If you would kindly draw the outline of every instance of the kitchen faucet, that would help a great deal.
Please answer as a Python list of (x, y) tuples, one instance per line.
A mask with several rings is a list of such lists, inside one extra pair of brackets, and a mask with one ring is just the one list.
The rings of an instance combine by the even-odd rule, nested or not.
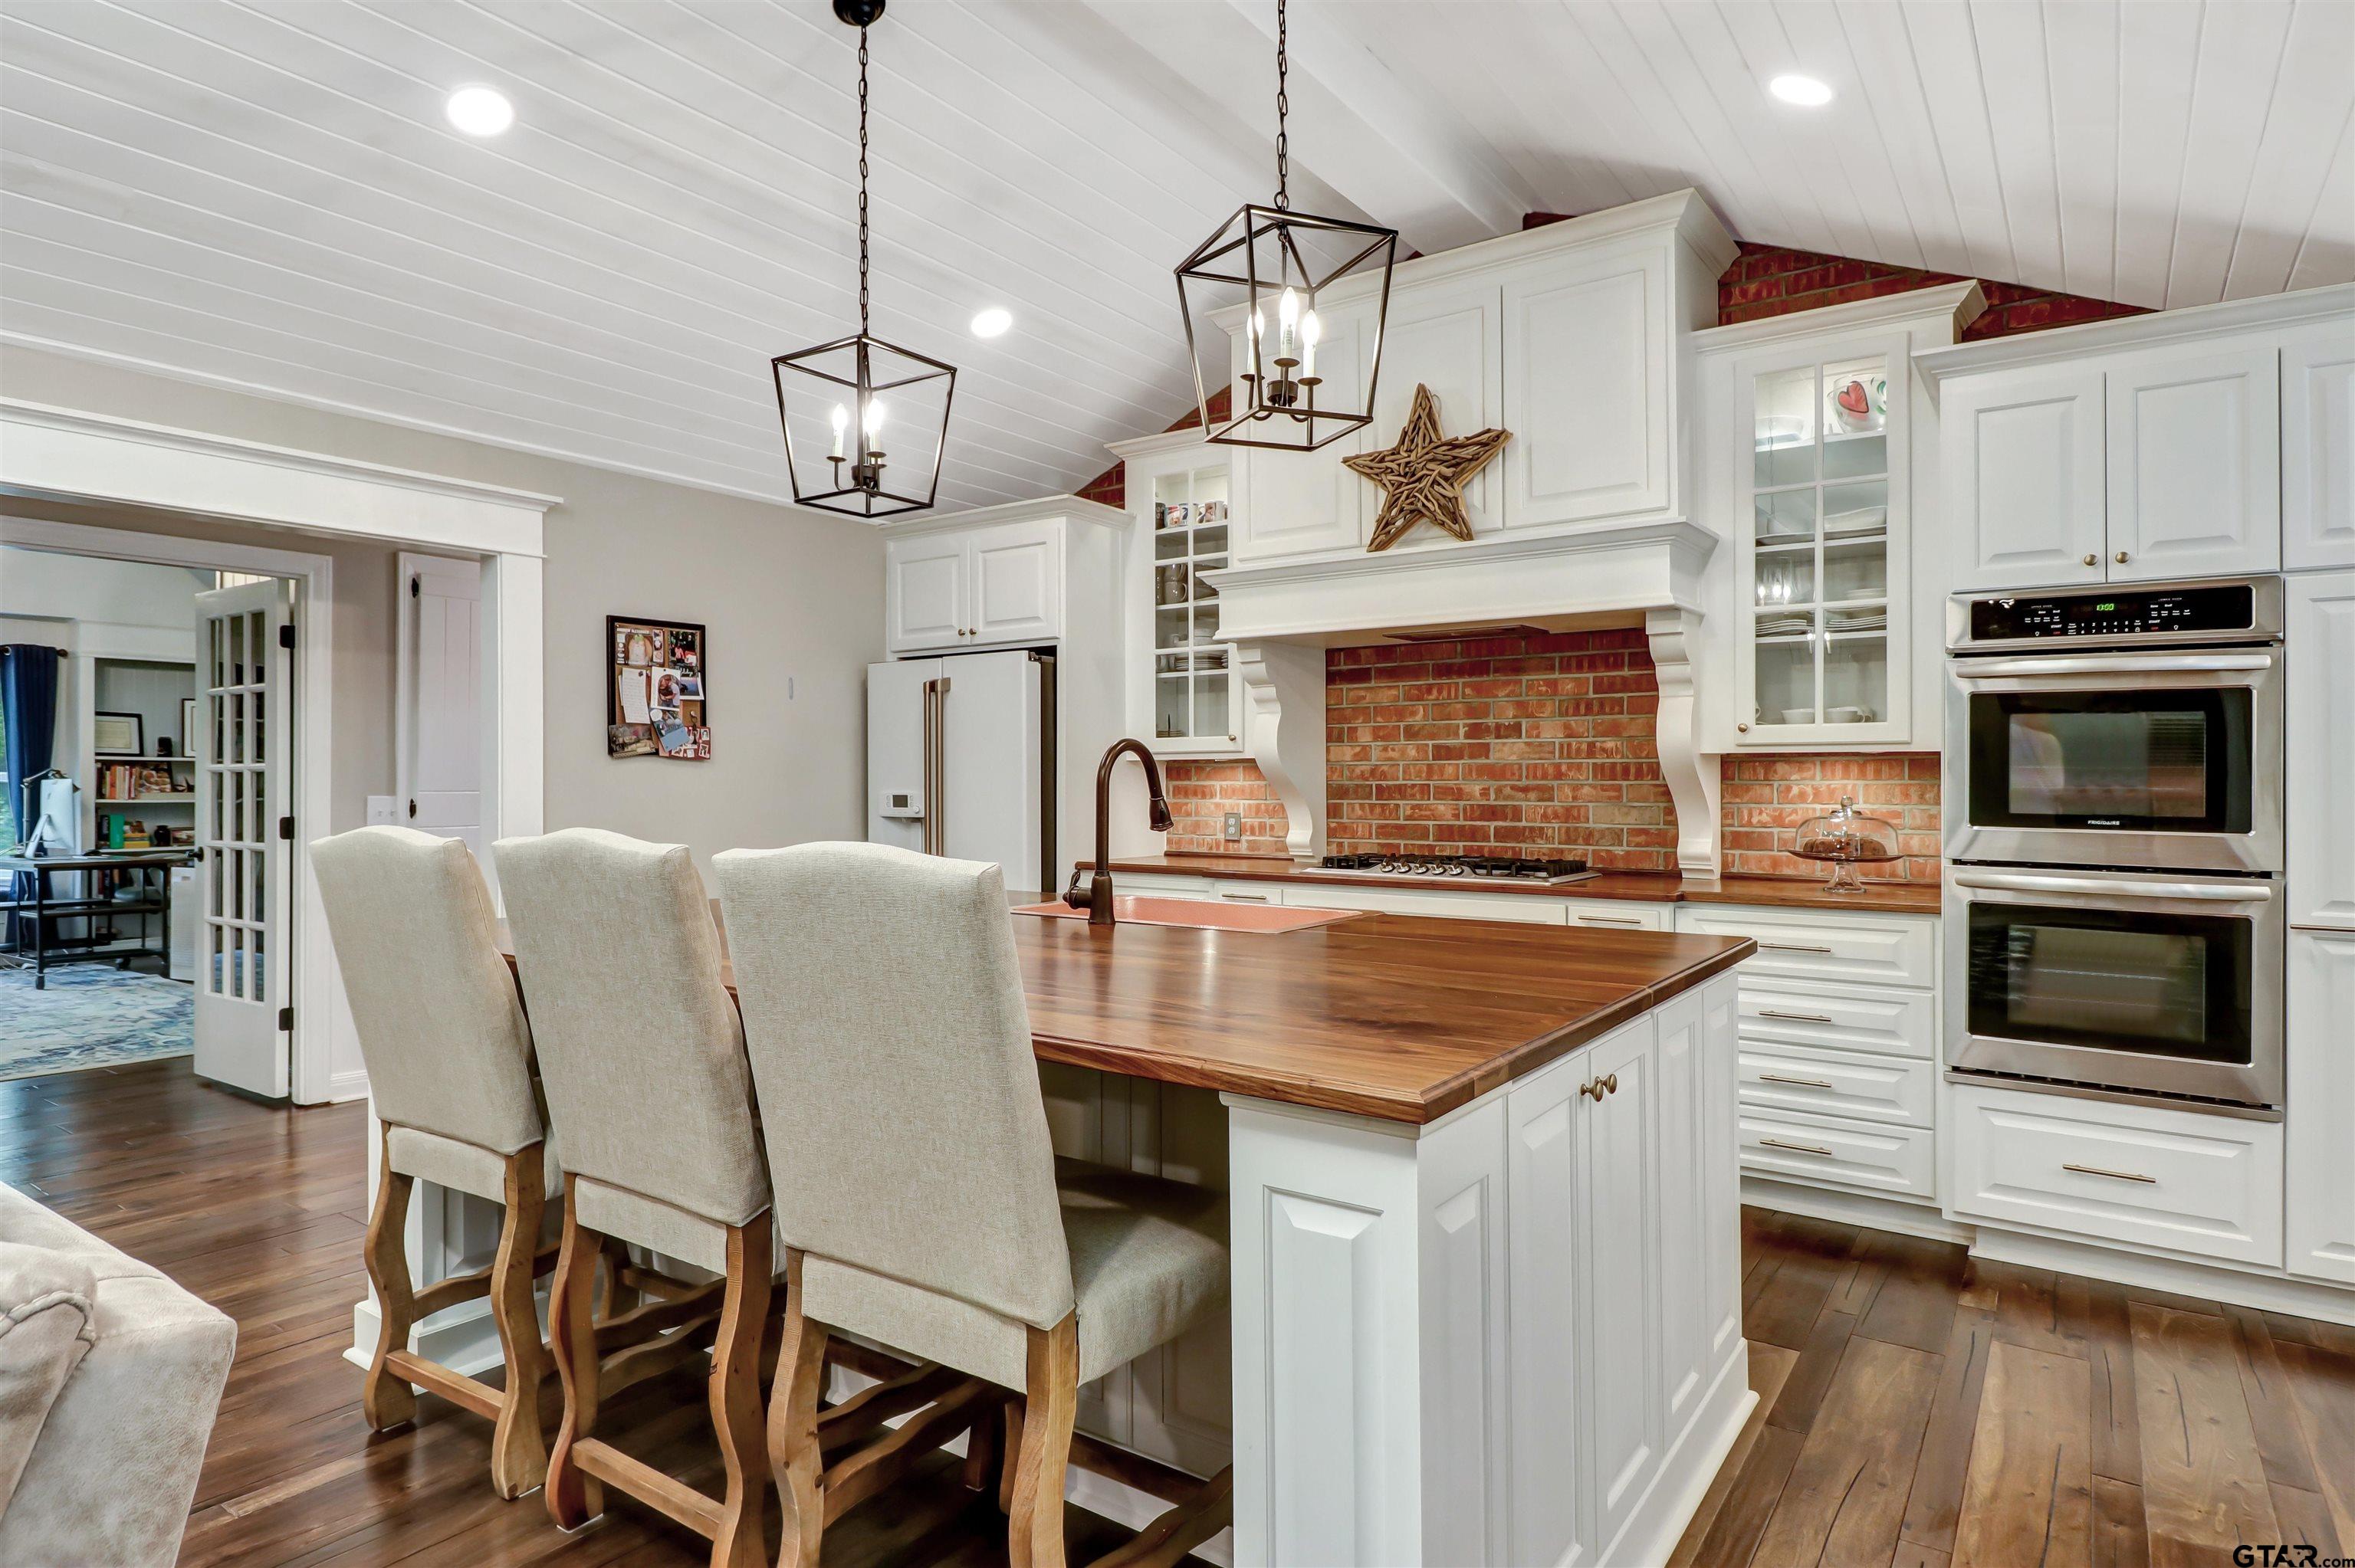
[(1173, 825), (1158, 766), (1150, 750), (1137, 739), (1124, 737), (1108, 747), (1100, 765), (1095, 790), (1095, 831), (1094, 863), (1084, 901), (1081, 890), (1081, 868), (1075, 866), (1062, 900), (1069, 908), (1087, 908), (1090, 926), (1116, 925), (1109, 842), (1109, 791), (1115, 765), (1124, 752), (1134, 753), (1145, 768), (1150, 799), (1149, 825), (1154, 832), (1167, 832)]

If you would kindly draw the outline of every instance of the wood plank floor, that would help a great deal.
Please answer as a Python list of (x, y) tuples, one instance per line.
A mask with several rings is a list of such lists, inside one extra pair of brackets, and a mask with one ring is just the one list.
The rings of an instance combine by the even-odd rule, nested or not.
[[(2355, 1552), (2355, 1330), (1967, 1258), (1959, 1247), (1759, 1211), (1744, 1213), (1745, 1320), (1760, 1404), (1674, 1560), (1710, 1568), (1768, 1564), (2105, 1568), (2229, 1563), (2234, 1543), (2312, 1543), (2322, 1559)], [(501, 1504), (486, 1487), (487, 1425), (425, 1396), (416, 1425), (379, 1437), (359, 1420), (357, 1371), (342, 1359), (362, 1282), (365, 1115), (359, 1106), (274, 1110), (200, 1086), (181, 1061), (0, 1084), (0, 1180), (28, 1191), (237, 1317), (240, 1344), (183, 1547), (186, 1564), (691, 1564), (704, 1560), (700, 1541), (624, 1500), (578, 1538), (555, 1531), (536, 1498)], [(1003, 1563), (1002, 1520), (943, 1464), (921, 1483), (854, 1512), (828, 1534), (828, 1565)], [(708, 1484), (719, 1463), (704, 1435), (700, 1381), (684, 1374), (630, 1392), (609, 1414), (626, 1447)], [(1073, 1559), (1083, 1562), (1123, 1533), (1072, 1510)]]

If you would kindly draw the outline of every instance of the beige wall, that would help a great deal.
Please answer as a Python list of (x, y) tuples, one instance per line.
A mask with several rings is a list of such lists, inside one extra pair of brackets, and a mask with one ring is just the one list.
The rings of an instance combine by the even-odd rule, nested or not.
[[(694, 847), (701, 860), (722, 848), (864, 836), (864, 665), (882, 657), (882, 542), (870, 526), (46, 353), (0, 344), (0, 395), (561, 496), (546, 525), (546, 821), (549, 827), (590, 825)], [(392, 668), (397, 585), (391, 549), (133, 511), (46, 505), (6, 497), (9, 512), (331, 553), (336, 558), (335, 829), (358, 824), (368, 794), (392, 791)], [(604, 748), (603, 621), (612, 613), (706, 624), (714, 757), (708, 763), (606, 758)]]

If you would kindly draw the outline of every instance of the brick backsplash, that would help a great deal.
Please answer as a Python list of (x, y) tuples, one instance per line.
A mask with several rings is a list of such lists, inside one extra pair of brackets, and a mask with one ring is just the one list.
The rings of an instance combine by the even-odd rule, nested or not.
[[(1643, 632), (1633, 629), (1336, 649), (1327, 653), (1328, 846), (1333, 851), (1581, 855), (1600, 868), (1634, 871), (1673, 870), (1676, 821), (1655, 747), (1657, 681)], [(1728, 873), (1823, 876), (1822, 867), (1787, 853), (1799, 823), (1850, 795), (1868, 811), (1895, 823), (1906, 859), (1865, 871), (1870, 880), (1935, 882), (1939, 875), (1939, 757), (1934, 753), (1731, 757), (1722, 761), (1724, 859)], [(1252, 762), (1174, 760), (1165, 766), (1175, 824), (1166, 845), (1174, 853), (1282, 853), (1285, 815)], [(1239, 845), (1222, 838), (1222, 815), (1239, 812), (1246, 837)]]

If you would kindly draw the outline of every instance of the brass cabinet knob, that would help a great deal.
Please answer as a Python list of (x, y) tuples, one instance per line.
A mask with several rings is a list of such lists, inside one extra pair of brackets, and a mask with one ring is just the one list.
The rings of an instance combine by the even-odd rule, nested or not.
[(1748, 722), (1738, 722), (1736, 727), (1738, 732), (1742, 733), (1747, 733), (1750, 727)]
[(1615, 1095), (1618, 1086), (1615, 1074), (1606, 1075), (1602, 1081), (1604, 1088), (1609, 1093)]
[(2115, 553), (2114, 559), (2117, 564), (2126, 564), (2129, 558), (2128, 551), (2121, 550)]
[(1582, 1085), (1578, 1092), (1582, 1097), (1591, 1097), (1599, 1103), (1605, 1092), (1599, 1080)]
[(2088, 567), (2098, 565), (2098, 555), (2089, 553), (2083, 557), (2083, 564)]

